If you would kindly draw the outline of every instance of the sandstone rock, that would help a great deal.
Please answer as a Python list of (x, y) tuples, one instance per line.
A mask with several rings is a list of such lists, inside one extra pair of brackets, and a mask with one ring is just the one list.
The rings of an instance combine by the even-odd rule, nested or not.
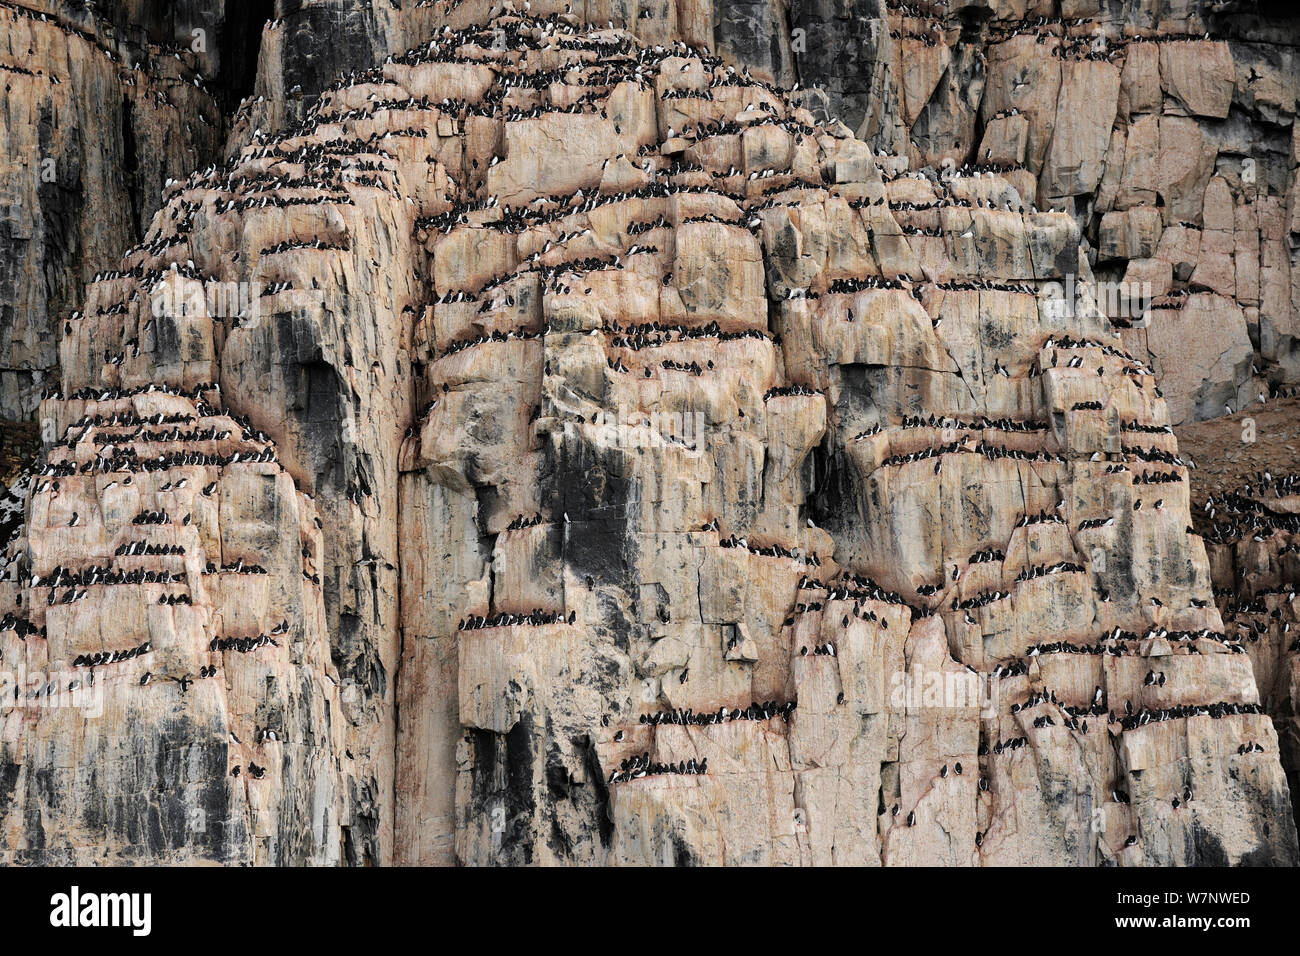
[[(932, 22), (882, 5), (851, 14), (813, 3), (792, 10), (802, 49), (770, 5), (587, 5), (582, 19), (545, 0), (526, 14), (470, 1), (397, 12), (315, 5), (264, 35), (256, 101), (235, 115), (226, 159), (170, 188), (140, 241), (58, 321), (60, 389), (40, 406), (43, 456), (0, 523), (0, 656), (58, 689), (95, 674), (102, 714), (21, 694), (0, 712), (0, 777), (15, 783), (1, 810), (0, 857), (16, 863), (164, 861), (274, 864), (1185, 865), (1300, 861), (1286, 768), (1295, 767), (1290, 660), (1250, 651), (1215, 589), (1228, 573), (1267, 588), (1295, 556), (1247, 536), (1230, 557), (1192, 533), (1188, 470), (1168, 425), (1212, 414), (1259, 388), (1249, 366), (1290, 355), (1295, 281), (1282, 199), (1217, 171), (1227, 45), (1166, 40), (1153, 86), (1151, 44), (1015, 27), (1032, 12), (1023, 2), (962, 5)], [(1160, 287), (1149, 324), (1116, 331), (1092, 268)], [(758, 76), (834, 79), (797, 100), (675, 40), (682, 36), (747, 60)], [(228, 313), (207, 290), (242, 281), (252, 297)], [(333, 23), (351, 47), (317, 62), (309, 56)], [(331, 85), (315, 63), (357, 71)]]
[(1108, 62), (1088, 60), (1068, 63), (1062, 74), (1054, 132), (1040, 181), (1040, 193), (1050, 199), (1093, 192), (1099, 184), (1103, 170), (1103, 161), (1109, 142), (1110, 127), (1116, 114), (1120, 83), (1120, 72)]
[(1180, 42), (1160, 44), (1160, 79), (1164, 90), (1187, 114), (1220, 118), (1227, 116), (1235, 84), (1235, 74), (1229, 45), (1224, 42), (1205, 41), (1201, 42)]
[(1175, 423), (1207, 417), (1222, 410), (1226, 403), (1235, 408), (1253, 396), (1248, 390), (1249, 370), (1253, 355), (1244, 315), (1231, 299), (1213, 294), (1187, 295), (1180, 308), (1153, 308), (1145, 340), (1146, 347), (1153, 363), (1162, 369), (1162, 378), (1170, 382), (1169, 416)]
[(1104, 259), (1138, 259), (1149, 258), (1155, 255), (1161, 233), (1161, 218), (1158, 210), (1146, 207), (1138, 207), (1120, 212), (1109, 212), (1103, 217), (1100, 228), (1099, 256)]
[(0, 292), (6, 304), (0, 312), (0, 417), (27, 418), (34, 413), (42, 391), (57, 379), (57, 319), (79, 306), (85, 283), (98, 271), (112, 267), (121, 254), (124, 237), (139, 237), (160, 204), (165, 180), (182, 176), (217, 155), (223, 121), (215, 98), (192, 80), (209, 65), (189, 53), (172, 59), (182, 15), (158, 13), (148, 25), (153, 37), (118, 34), (110, 23), (84, 9), (69, 17), (16, 5), (5, 9), (2, 21), (7, 45), (0, 98), (7, 118), (0, 167), (0, 191), (6, 208), (0, 228), (0, 253), (4, 264)]

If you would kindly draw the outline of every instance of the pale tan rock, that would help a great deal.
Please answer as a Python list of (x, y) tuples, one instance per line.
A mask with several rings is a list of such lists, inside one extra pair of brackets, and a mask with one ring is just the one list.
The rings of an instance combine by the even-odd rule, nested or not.
[(1188, 281), (1192, 286), (1205, 288), (1229, 298), (1236, 298), (1237, 290), (1234, 257), (1237, 247), (1235, 236), (1235, 207), (1226, 181), (1219, 177), (1213, 177), (1206, 188), (1202, 230), (1197, 265)]
[(1123, 166), (1118, 176), (1117, 192), (1115, 200), (1115, 209), (1122, 210), (1141, 204), (1153, 205), (1162, 180), (1159, 166), (1160, 158), (1161, 117), (1154, 115), (1146, 115), (1138, 118), (1128, 126), (1126, 139)]
[(901, 41), (899, 55), (909, 66), (901, 78), (901, 109), (903, 122), (909, 127), (914, 124), (921, 110), (929, 101), (952, 58), (950, 48), (944, 43), (926, 43), (918, 39), (905, 38)]
[(1145, 259), (1131, 259), (1128, 263), (1122, 280), (1125, 285), (1140, 287), (1145, 297), (1153, 298), (1165, 295), (1171, 290), (1173, 278), (1173, 269), (1171, 263), (1159, 258), (1149, 258)]
[(1140, 206), (1120, 212), (1111, 212), (1104, 215), (1100, 225), (1099, 254), (1107, 259), (1136, 259), (1149, 258), (1155, 255), (1162, 231), (1161, 215), (1157, 209)]
[(1122, 73), (1120, 112), (1128, 114), (1131, 123), (1138, 114), (1161, 113), (1162, 93), (1160, 67), (1161, 47), (1155, 44), (1137, 43), (1129, 46), (1126, 50)]
[(1164, 91), (1178, 103), (1187, 114), (1221, 118), (1227, 117), (1235, 84), (1235, 73), (1228, 43), (1219, 41), (1159, 43), (1160, 79)]
[(1213, 293), (1187, 296), (1181, 309), (1154, 308), (1147, 335), (1147, 348), (1164, 381), (1171, 422), (1189, 421), (1199, 407), (1209, 411), (1230, 403), (1236, 408), (1238, 387), (1245, 379), (1253, 355), (1242, 310), (1231, 300)]
[(1045, 197), (1054, 198), (1094, 192), (1101, 179), (1110, 130), (1116, 113), (1120, 86), (1120, 71), (1107, 61), (1085, 60), (1066, 63), (1062, 75), (1054, 131), (1040, 179), (1040, 191)]
[(981, 105), (981, 114), (987, 120), (996, 113), (1014, 108), (1030, 120), (1030, 132), (1027, 150), (1027, 163), (1031, 169), (1040, 168), (1050, 141), (1052, 125), (1048, 120), (1056, 116), (1056, 105), (1062, 82), (1060, 60), (1043, 55), (1043, 49), (1031, 35), (1023, 35), (993, 46), (989, 52), (989, 79)]
[(1204, 189), (1213, 170), (1215, 150), (1206, 140), (1198, 125), (1190, 119), (1174, 116), (1163, 116), (1159, 122), (1159, 150), (1156, 171), (1157, 190), (1164, 200), (1167, 222), (1187, 221), (1196, 222), (1202, 210)]
[[(616, 24), (598, 55), (525, 20), (520, 49), (463, 48), (467, 62), (391, 63), (327, 94), (321, 122), (267, 141), (314, 151), (278, 165), (242, 131), (232, 140), (232, 172), (331, 176), (336, 202), (238, 208), (202, 174), (153, 219), (159, 245), (127, 254), (124, 275), (96, 282), (61, 345), (64, 396), (45, 402), (48, 459), (92, 464), (110, 443), (150, 459), (181, 438), (111, 437), (77, 422), (128, 401), (141, 414), (188, 414), (195, 400), (159, 392), (100, 399), (111, 387), (222, 382), (203, 418), (234, 434), (184, 440), (210, 454), (274, 446), (274, 460), (177, 464), (109, 488), (113, 473), (73, 473), (31, 494), (0, 592), (5, 612), (24, 604), (45, 635), (0, 631), (0, 655), (40, 663), (156, 635), (154, 656), (101, 666), (110, 722), (8, 708), (0, 716), (0, 761), (20, 768), (0, 850), (13, 863), (133, 859), (127, 834), (148, 807), (212, 810), (224, 837), (147, 848), (139, 857), (230, 863), (877, 865), (1292, 863), (1298, 855), (1278, 734), (1262, 714), (1203, 715), (1124, 726), (1108, 710), (1265, 701), (1293, 672), (1206, 640), (1201, 654), (1160, 631), (1225, 629), (1211, 584), (1236, 568), (1190, 532), (1189, 473), (1165, 424), (1199, 416), (1251, 387), (1251, 318), (1226, 294), (1170, 295), (1145, 324), (1116, 335), (1083, 238), (1101, 243), (1099, 272), (1178, 293), (1228, 260), (1238, 296), (1255, 224), (1261, 340), (1285, 354), (1291, 313), (1264, 308), (1292, 290), (1285, 204), (1267, 191), (1240, 203), (1233, 178), (1213, 176), (1219, 145), (1194, 116), (1164, 115), (1151, 73), (1058, 55), (1027, 34), (990, 45), (983, 101), (951, 105), (966, 53), (906, 40), (928, 59), (897, 106), (933, 130), (962, 129), (984, 110), (987, 143), (1022, 168), (908, 175), (839, 122), (814, 127), (811, 113), (680, 47), (643, 61), (642, 80), (591, 83), (631, 40)], [(93, 600), (48, 603), (20, 577), (75, 560), (175, 569), (195, 604), (154, 604), (165, 584), (99, 586)], [(191, 258), (199, 274), (285, 283), (244, 323), (198, 308), (150, 323), (149, 285), (178, 286)], [(640, 38), (710, 37), (716, 14), (658, 3), (632, 14)], [(1180, 59), (1156, 78), (1178, 99), (1216, 109), (1218, 85)], [(284, 641), (247, 652), (207, 650), (214, 636), (270, 629), (283, 620)], [(184, 555), (115, 555), (138, 529)], [(87, 780), (92, 766), (135, 794), (122, 812)], [(1269, 580), (1276, 553), (1242, 548), (1243, 580)], [(1122, 656), (1081, 652), (1115, 628), (1132, 632)], [(477, 22), (487, 5), (476, 1), (414, 16)], [(198, 768), (180, 781), (154, 758), (180, 750)], [(135, 526), (133, 516), (159, 506), (190, 522)], [(1019, 0), (985, 6), (999, 19), (1031, 14)], [(228, 777), (234, 760), (267, 767), (265, 778)], [(582, 15), (622, 23), (628, 12), (598, 3)], [(40, 774), (54, 774), (75, 803), (51, 799)], [(1169, 802), (1190, 779), (1196, 793), (1186, 813)], [(259, 561), (267, 575), (206, 567)], [(177, 684), (215, 659), (219, 677)], [(1074, 726), (1099, 689), (1106, 706)], [(268, 45), (267, 82), (286, 47)], [(246, 436), (224, 409), (249, 415)]]
[[(107, 11), (81, 10), (69, 21), (55, 3), (6, 7), (4, 14), (6, 45), (4, 79), (0, 93), (6, 116), (4, 142), (0, 150), (0, 192), (5, 198), (6, 297), (13, 306), (0, 325), (0, 412), (7, 419), (30, 419), (44, 390), (57, 381), (59, 331), (67, 315), (81, 306), (85, 285), (96, 272), (113, 268), (130, 238), (143, 231), (161, 203), (164, 184), (219, 156), (223, 119), (213, 94), (193, 81), (210, 63), (187, 48), (173, 56), (151, 41), (171, 25), (171, 10), (137, 11), (149, 26), (125, 31)], [(223, 17), (219, 9), (212, 17), (218, 27)]]
[(996, 118), (988, 123), (978, 150), (978, 154), (982, 162), (1003, 165), (1016, 165), (1023, 164), (1025, 160), (1029, 126), (1028, 119), (1019, 115)]

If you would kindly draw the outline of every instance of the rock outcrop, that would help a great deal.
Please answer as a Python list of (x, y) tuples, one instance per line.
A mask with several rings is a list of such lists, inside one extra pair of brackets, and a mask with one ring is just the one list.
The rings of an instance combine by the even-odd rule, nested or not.
[(0, 418), (30, 418), (44, 390), (58, 382), (58, 347), (62, 321), (82, 304), (87, 281), (116, 263), (129, 239), (142, 235), (159, 206), (165, 181), (183, 176), (217, 156), (226, 129), (219, 103), (201, 79), (222, 69), (216, 53), (224, 19), (220, 13), (191, 17), (183, 10), (145, 14), (118, 4), (0, 4), (3, 133), (0, 178), (3, 214), (0, 227)]
[[(1125, 331), (1126, 346), (1152, 365), (1169, 395), (1174, 423), (1204, 419), (1251, 403), (1262, 387), (1300, 381), (1294, 356), (1300, 284), (1296, 267), (1297, 70), (1293, 61), (1295, 22), (1284, 10), (1245, 2), (1196, 2), (1171, 11), (1144, 0), (1109, 7), (1085, 1), (1057, 11), (1024, 2), (943, 4), (858, 1), (845, 7), (815, 3), (651, 3), (632, 9), (589, 1), (573, 12), (589, 23), (624, 27), (649, 44), (685, 40), (784, 86), (803, 84), (794, 98), (822, 122), (838, 117), (874, 149), (907, 157), (912, 168), (952, 169), (967, 164), (1023, 169), (1022, 199), (1074, 216), (1103, 292), (1099, 303)], [(8, 192), (31, 213), (17, 215), (8, 242), (14, 314), (0, 317), (11, 406), (0, 411), (10, 417), (30, 415), (42, 382), (55, 379), (54, 330), (23, 323), (74, 309), (82, 283), (110, 263), (123, 228), (140, 235), (155, 207), (161, 181), (208, 161), (222, 110), (254, 80), (246, 36), (272, 5), (183, 4), (167, 15), (109, 4), (97, 18), (75, 2), (7, 8), (53, 42), (48, 60), (29, 44), (40, 63), (76, 62), (98, 48), (116, 56), (118, 79), (86, 89), (52, 91), (59, 71), (39, 69), (17, 94), (26, 113), (47, 111), (51, 134), (41, 143), (13, 139)], [(354, 76), (376, 62), (420, 43), (436, 28), (484, 22), (491, 8), (483, 0), (389, 3), (331, 0), (282, 10), (262, 28), (254, 91), (231, 115), (233, 143), (301, 121), (317, 95), (340, 71)], [(185, 79), (193, 73), (207, 77), (217, 101), (199, 105)], [(135, 155), (161, 156), (162, 169), (148, 173)], [(48, 292), (37, 285), (44, 268), (58, 276)], [(173, 77), (170, 51), (192, 70)], [(92, 149), (114, 144), (102, 166)]]
[(1196, 509), (1197, 526), (1205, 529), (1215, 594), (1228, 633), (1248, 652), (1262, 703), (1277, 729), (1281, 760), (1292, 788), (1300, 781), (1300, 737), (1296, 702), (1300, 655), (1300, 604), (1297, 600), (1297, 585), (1300, 581), (1299, 543), (1300, 523), (1300, 476), (1261, 472), (1248, 476), (1244, 484), (1226, 492), (1212, 494)]
[[(1186, 150), (1201, 117), (1226, 117), (1238, 93), (1231, 51), (1183, 56), (1205, 41), (1132, 42), (1102, 56), (1060, 41), (1072, 23), (1009, 35), (1028, 10), (960, 13), (942, 46), (917, 36), (916, 11), (883, 9), (869, 68), (916, 63), (892, 95), (857, 77), (882, 130), (903, 121), (912, 145), (885, 157), (817, 103), (728, 62), (760, 53), (742, 24), (765, 21), (763, 8), (668, 6), (611, 27), (612, 12), (538, 1), (489, 19), (484, 3), (420, 4), (366, 36), (381, 46), (431, 20), (423, 40), (294, 102), (284, 83), (290, 40), (264, 44), (257, 96), (237, 112), (226, 158), (168, 186), (140, 242), (93, 282), (75, 315), (58, 315), (60, 387), (39, 405), (45, 453), (1, 509), (0, 665), (25, 676), (0, 699), (0, 858), (7, 862), (1196, 865), (1300, 862), (1271, 677), (1214, 599), (1224, 570), (1192, 527), (1188, 470), (1170, 426), (1249, 380), (1260, 356), (1234, 276), (1251, 220), (1211, 155)], [(1146, 327), (1118, 329), (1097, 291), (1117, 261), (1178, 263)], [(1180, 149), (1138, 151), (1121, 177), (1112, 127), (1122, 98), (1132, 126)], [(1154, 342), (1198, 339), (1226, 385), (1207, 384)], [(989, 163), (937, 144), (983, 127)], [(957, 79), (987, 68), (982, 99)], [(1240, 315), (1247, 336), (1209, 336)], [(1157, 74), (1125, 64), (1156, 54)]]

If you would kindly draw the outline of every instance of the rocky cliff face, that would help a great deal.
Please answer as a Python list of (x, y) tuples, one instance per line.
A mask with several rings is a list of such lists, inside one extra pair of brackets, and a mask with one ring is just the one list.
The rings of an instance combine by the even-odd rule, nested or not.
[(3, 117), (0, 172), (0, 418), (30, 418), (43, 390), (56, 383), (61, 322), (81, 305), (88, 280), (117, 261), (130, 239), (142, 235), (159, 206), (165, 180), (182, 177), (217, 155), (225, 131), (220, 106), (201, 79), (219, 70), (220, 13), (201, 15), (182, 4), (167, 12), (138, 10), (136, 4), (48, 3), (0, 4), (0, 113)]
[[(58, 332), (58, 388), (38, 405), (44, 452), (0, 501), (0, 663), (10, 675), (0, 722), (0, 857), (7, 862), (943, 864), (1162, 865), (1300, 862), (1288, 784), (1293, 719), (1275, 689), (1293, 656), (1280, 633), (1264, 656), (1245, 631), (1227, 529), (1208, 548), (1192, 526), (1189, 469), (1170, 426), (1291, 378), (1295, 75), (1281, 20), (1239, 18), (1224, 39), (1202, 40), (1202, 15), (978, 5), (827, 10), (743, 4), (497, 8), (469, 1), (366, 6), (304, 3), (264, 27), (253, 94), (231, 112), (224, 157), (155, 189), (139, 240), (65, 312), (33, 305), (20, 322)], [(1127, 321), (1105, 282), (1168, 274), (1149, 320)], [(1295, 581), (1282, 521), (1249, 595)], [(1225, 157), (1228, 131), (1261, 152), (1252, 184)], [(119, 203), (74, 216), (99, 236)], [(20, 12), (12, 23), (67, 37), (51, 22)], [(794, 74), (822, 89), (784, 90)]]

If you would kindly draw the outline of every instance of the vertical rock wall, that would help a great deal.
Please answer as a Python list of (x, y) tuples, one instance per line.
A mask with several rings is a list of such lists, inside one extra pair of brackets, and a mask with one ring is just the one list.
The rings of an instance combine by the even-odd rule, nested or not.
[[(225, 159), (167, 187), (142, 239), (58, 322), (60, 389), (40, 405), (46, 448), (35, 473), (15, 488), (0, 600), (0, 663), (39, 679), (8, 688), (0, 728), (0, 853), (13, 862), (169, 860), (271, 863), (1151, 864), (1294, 863), (1300, 855), (1278, 743), (1248, 651), (1215, 606), (1213, 566), (1191, 524), (1186, 468), (1169, 427), (1187, 393), (1095, 303), (1089, 218), (1043, 202), (1104, 181), (1111, 154), (1058, 122), (1049, 135), (990, 101), (915, 71), (864, 120), (875, 137), (907, 116), (915, 156), (883, 156), (826, 113), (826, 94), (791, 94), (680, 38), (760, 55), (741, 22), (786, 23), (786, 11), (587, 5), (579, 14), (536, 0), (523, 18), (471, 2), (366, 12), (314, 3), (266, 27), (255, 95), (237, 112)], [(1093, 89), (1114, 86), (1111, 60), (1029, 51), (1034, 69), (1079, 78), (1034, 80), (1086, 133), (1111, 129)], [(928, 176), (905, 171), (950, 134), (1005, 120), (1011, 158)], [(332, 28), (381, 53), (328, 85), (306, 37)], [(888, 7), (859, 22), (872, 71), (915, 40)], [(1149, 237), (1137, 202), (1113, 241), (1130, 259)], [(934, 63), (937, 78), (994, 55), (970, 46)], [(759, 77), (791, 70), (774, 26)], [(958, 31), (994, 29), (988, 13), (966, 9)], [(838, 95), (876, 97), (878, 84), (845, 80)], [(1050, 287), (1073, 281), (1081, 300), (1064, 310)], [(791, 9), (789, 22), (823, 23), (843, 14)], [(1170, 87), (1195, 100), (1204, 77)]]
[(0, 4), (0, 115), (4, 116), (0, 166), (0, 301), (0, 418), (31, 418), (43, 390), (57, 381), (57, 351), (62, 319), (81, 305), (88, 280), (117, 261), (126, 245), (142, 234), (159, 205), (165, 180), (185, 175), (217, 154), (224, 131), (219, 106), (199, 80), (212, 58), (191, 53), (190, 21), (182, 9), (154, 20), (114, 4), (96, 12), (80, 3)]

